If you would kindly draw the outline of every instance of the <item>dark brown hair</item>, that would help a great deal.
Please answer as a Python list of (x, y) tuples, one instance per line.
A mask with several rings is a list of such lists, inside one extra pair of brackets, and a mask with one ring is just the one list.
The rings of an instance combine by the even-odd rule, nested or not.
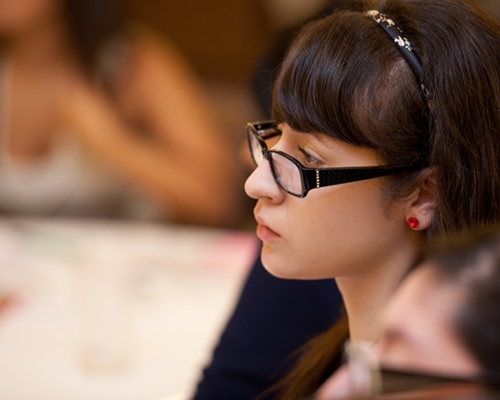
[[(430, 92), (430, 100), (425, 98), (409, 66), (394, 43), (380, 26), (358, 9), (340, 11), (307, 25), (293, 43), (283, 63), (274, 88), (273, 115), (278, 122), (285, 122), (298, 132), (321, 133), (354, 145), (374, 149), (385, 164), (401, 164), (418, 162), (436, 172), (437, 202), (434, 220), (427, 234), (462, 232), (474, 227), (500, 221), (500, 24), (468, 0), (367, 0), (363, 10), (376, 9), (391, 18), (410, 40), (422, 63), (425, 76), (423, 82)], [(321, 361), (321, 353), (329, 361), (336, 352), (325, 348), (338, 346), (338, 330), (334, 328), (308, 349), (298, 366), (283, 383), (284, 393), (282, 399), (297, 400), (311, 395), (326, 372), (328, 362)], [(388, 192), (394, 197), (408, 195), (416, 186), (424, 171), (398, 175), (388, 179)]]
[[(421, 60), (425, 74), (424, 83), (430, 91), (430, 102), (426, 101), (410, 68), (393, 42), (379, 25), (359, 11), (343, 10), (306, 26), (293, 44), (283, 63), (275, 85), (273, 109), (274, 118), (301, 132), (320, 132), (355, 145), (375, 149), (386, 164), (403, 164), (418, 161), (437, 170), (438, 204), (430, 232), (465, 230), (472, 225), (500, 219), (500, 142), (499, 138), (500, 120), (499, 108), (500, 90), (500, 26), (491, 17), (471, 3), (460, 0), (386, 0), (365, 3), (365, 9), (377, 9), (395, 21), (410, 40)], [(393, 178), (393, 194), (406, 195), (418, 178), (418, 174)]]

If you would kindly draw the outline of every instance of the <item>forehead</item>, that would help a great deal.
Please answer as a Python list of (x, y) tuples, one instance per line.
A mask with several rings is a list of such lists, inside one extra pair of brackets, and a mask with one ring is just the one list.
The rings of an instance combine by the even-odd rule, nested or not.
[(292, 140), (298, 140), (314, 142), (322, 145), (327, 148), (335, 149), (335, 142), (342, 142), (339, 140), (331, 137), (324, 133), (320, 132), (305, 132), (294, 129), (289, 124), (285, 123), (280, 123), (278, 126), (281, 131), (283, 136)]
[(280, 140), (280, 145), (284, 146), (289, 150), (293, 150), (294, 147), (299, 147), (304, 150), (313, 152), (318, 156), (322, 158), (324, 162), (343, 163), (347, 166), (353, 164), (351, 166), (376, 165), (381, 163), (381, 158), (376, 151), (370, 148), (360, 146), (356, 146), (321, 132), (302, 132), (295, 130), (285, 123), (279, 125), (282, 132)]

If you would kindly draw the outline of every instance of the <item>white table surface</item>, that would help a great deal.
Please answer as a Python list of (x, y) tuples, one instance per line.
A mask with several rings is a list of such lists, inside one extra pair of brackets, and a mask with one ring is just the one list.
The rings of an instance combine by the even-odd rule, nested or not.
[(232, 309), (244, 278), (253, 260), (258, 243), (252, 233), (146, 223), (63, 220), (5, 219), (0, 219), (0, 297), (4, 304), (0, 309), (0, 400), (134, 399), (152, 400), (190, 392), (196, 383), (222, 328)]

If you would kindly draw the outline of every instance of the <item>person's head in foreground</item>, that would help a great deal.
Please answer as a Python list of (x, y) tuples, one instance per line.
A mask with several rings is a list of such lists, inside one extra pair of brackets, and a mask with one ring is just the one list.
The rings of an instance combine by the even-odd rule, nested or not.
[(384, 313), (380, 339), (370, 347), (351, 349), (354, 357), (352, 363), (340, 370), (324, 385), (318, 396), (320, 400), (372, 394), (376, 391), (404, 390), (433, 387), (438, 384), (454, 382), (471, 382), (500, 385), (500, 229), (475, 231), (472, 235), (463, 235), (440, 240), (431, 247), (418, 267), (404, 280), (390, 301)]
[[(436, 233), (466, 231), (473, 226), (500, 220), (500, 50), (500, 27), (494, 19), (466, 0), (387, 0), (366, 2), (360, 9), (339, 11), (307, 25), (293, 43), (283, 63), (274, 88), (273, 122), (249, 124), (247, 129), (252, 154), (257, 167), (245, 184), (246, 191), (256, 202), (257, 235), (263, 240), (262, 259), (266, 268), (278, 277), (302, 279), (336, 278), (345, 303), (351, 339), (374, 341), (380, 337), (380, 315), (386, 302), (407, 273), (428, 237)], [(316, 362), (301, 375), (308, 383), (296, 376), (293, 381), (300, 389), (287, 397), (298, 398), (308, 396), (332, 370), (332, 362)]]

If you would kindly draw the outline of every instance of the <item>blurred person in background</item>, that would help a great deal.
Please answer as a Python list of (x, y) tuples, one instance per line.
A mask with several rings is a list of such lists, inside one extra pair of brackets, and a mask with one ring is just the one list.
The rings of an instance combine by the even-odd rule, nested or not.
[(242, 186), (244, 171), (221, 130), (196, 75), (174, 46), (143, 26), (118, 23), (112, 0), (0, 0), (0, 209), (9, 214), (64, 215), (111, 217), (152, 217), (187, 223), (226, 226), (238, 226), (245, 204)]
[(413, 390), (432, 389), (442, 385), (468, 383), (500, 387), (500, 306), (500, 230), (491, 228), (477, 230), (467, 235), (455, 235), (442, 238), (431, 245), (416, 268), (402, 283), (388, 304), (382, 320), (381, 336), (373, 345), (367, 346), (360, 343), (351, 343), (347, 350), (352, 359), (328, 381), (318, 393), (318, 400), (367, 396), (379, 392), (397, 392)]

